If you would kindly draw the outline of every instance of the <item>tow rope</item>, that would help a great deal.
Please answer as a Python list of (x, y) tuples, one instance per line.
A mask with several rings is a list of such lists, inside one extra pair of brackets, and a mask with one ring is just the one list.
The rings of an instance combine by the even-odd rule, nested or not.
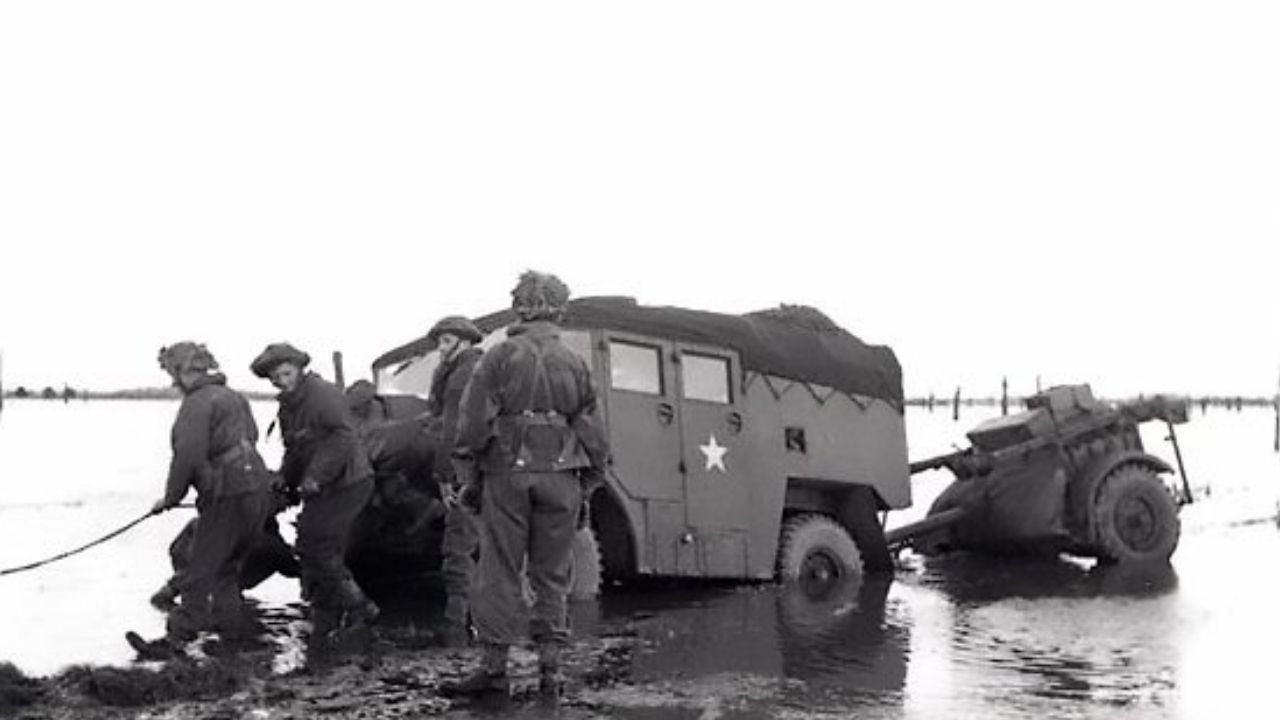
[(34, 569), (75, 555), (115, 538), (153, 516), (154, 513), (149, 510), (141, 516), (125, 525), (91, 542), (76, 548), (45, 559), (19, 566), (0, 570), (0, 576), (4, 576)]

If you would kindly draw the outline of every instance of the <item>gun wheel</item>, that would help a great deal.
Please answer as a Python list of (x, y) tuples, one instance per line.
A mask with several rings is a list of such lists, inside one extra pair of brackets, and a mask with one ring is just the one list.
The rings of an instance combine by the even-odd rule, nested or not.
[(803, 514), (788, 519), (783, 528), (777, 563), (777, 574), (780, 581), (796, 583), (808, 596), (822, 595), (831, 587), (862, 575), (862, 555), (855, 542), (843, 527), (827, 516), (816, 514)]
[(1099, 559), (1106, 561), (1167, 561), (1177, 547), (1180, 534), (1180, 524), (1174, 499), (1157, 475), (1149, 469), (1135, 465), (1127, 465), (1110, 474), (1103, 482), (1097, 493), (1093, 510), (1093, 523)]

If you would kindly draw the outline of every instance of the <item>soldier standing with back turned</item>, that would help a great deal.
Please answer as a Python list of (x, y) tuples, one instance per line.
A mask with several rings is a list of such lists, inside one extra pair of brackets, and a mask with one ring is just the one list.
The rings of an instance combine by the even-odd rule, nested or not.
[(509, 691), (507, 668), (510, 645), (521, 640), (522, 596), (521, 570), (527, 558), (529, 582), (534, 595), (530, 633), (537, 646), (539, 661), (539, 692), (544, 700), (557, 701), (562, 688), (558, 656), (569, 638), (566, 601), (570, 577), (570, 554), (584, 496), (581, 486), (602, 476), (608, 447), (596, 411), (596, 397), (587, 363), (562, 343), (557, 322), (565, 311), (570, 291), (556, 276), (529, 271), (523, 274), (512, 293), (512, 306), (520, 321), (509, 330), (509, 338), (483, 355), (462, 398), (458, 431), (459, 474), (469, 479), (462, 493), (463, 503), (481, 506), (481, 551), (472, 597), (472, 611), (482, 648), (481, 668), (460, 682), (441, 685), (442, 695), (506, 695)]

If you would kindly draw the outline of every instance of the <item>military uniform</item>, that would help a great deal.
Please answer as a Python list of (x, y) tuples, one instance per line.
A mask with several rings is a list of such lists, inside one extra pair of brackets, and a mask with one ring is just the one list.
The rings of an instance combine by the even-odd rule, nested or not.
[[(559, 649), (568, 639), (566, 599), (570, 578), (570, 555), (581, 499), (580, 474), (602, 471), (607, 449), (596, 412), (596, 397), (587, 363), (560, 342), (558, 327), (550, 321), (536, 320), (511, 327), (509, 338), (486, 353), (477, 366), (460, 405), (458, 450), (472, 453), (483, 481), (480, 560), (473, 592), (473, 614), (481, 642), (486, 646), (486, 664), (502, 657), (504, 678), (506, 647), (520, 639), (523, 604), (521, 574), (525, 564), (534, 598), (529, 632), (538, 646), (545, 681), (555, 669)], [(500, 669), (489, 666), (491, 675)]]
[[(470, 347), (438, 366), (434, 374), (428, 399), (432, 416), (428, 430), (439, 438), (439, 449), (435, 456), (435, 475), (441, 484), (454, 485), (456, 480), (450, 457), (456, 441), (459, 404), (466, 386), (483, 353), (479, 348)], [(479, 545), (478, 532), (474, 518), (465, 509), (455, 505), (447, 511), (442, 542), (442, 571), (446, 595), (445, 620), (451, 630), (465, 632), (470, 612), (469, 594), (475, 567), (474, 557)]]
[(216, 626), (226, 637), (244, 637), (255, 627), (246, 614), (238, 581), (244, 561), (272, 510), (268, 472), (254, 446), (259, 435), (248, 402), (241, 394), (227, 388), (222, 374), (209, 374), (200, 378), (187, 389), (171, 433), (173, 452), (162, 506), (176, 506), (192, 486), (196, 487), (199, 519), (191, 539), (190, 563), (178, 581), (181, 604), (168, 616), (167, 627), (169, 640), (181, 643), (194, 638), (198, 631)]
[(303, 593), (316, 610), (375, 615), (376, 609), (355, 582), (345, 560), (353, 522), (367, 503), (373, 491), (373, 470), (350, 418), (342, 390), (308, 371), (294, 390), (280, 393), (278, 415), (285, 451), (280, 474), (291, 487), (302, 487), (307, 479), (318, 485), (318, 492), (304, 499), (303, 508), (298, 518), (296, 548), (301, 561)]

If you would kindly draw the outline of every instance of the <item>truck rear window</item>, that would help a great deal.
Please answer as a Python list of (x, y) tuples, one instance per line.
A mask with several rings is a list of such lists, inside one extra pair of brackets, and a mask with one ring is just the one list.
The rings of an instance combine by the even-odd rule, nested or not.
[(658, 347), (614, 340), (609, 344), (611, 377), (611, 388), (656, 395), (662, 395), (661, 351)]

